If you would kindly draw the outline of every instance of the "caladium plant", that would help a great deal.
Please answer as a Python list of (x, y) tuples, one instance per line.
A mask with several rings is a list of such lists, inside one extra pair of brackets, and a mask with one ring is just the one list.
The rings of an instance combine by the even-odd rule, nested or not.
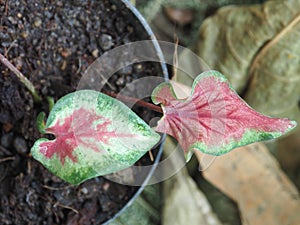
[(37, 140), (31, 150), (33, 157), (39, 161), (52, 172), (63, 179), (73, 184), (78, 184), (90, 178), (115, 172), (132, 165), (160, 140), (160, 135), (154, 131), (170, 134), (175, 137), (183, 148), (188, 161), (193, 150), (199, 150), (207, 154), (218, 155), (224, 154), (239, 146), (245, 145), (254, 142), (278, 137), (296, 126), (296, 122), (285, 119), (267, 117), (255, 111), (242, 100), (230, 86), (225, 77), (217, 71), (208, 71), (199, 75), (194, 82), (190, 97), (183, 99), (177, 99), (171, 84), (167, 82), (159, 85), (152, 93), (153, 102), (162, 106), (164, 115), (158, 123), (157, 127), (153, 129), (121, 102), (102, 93), (90, 90), (83, 90), (68, 94), (59, 100), (54, 106), (48, 117), (46, 124), (39, 118), (39, 124), (40, 130), (55, 135), (55, 140), (50, 140), (43, 138)]

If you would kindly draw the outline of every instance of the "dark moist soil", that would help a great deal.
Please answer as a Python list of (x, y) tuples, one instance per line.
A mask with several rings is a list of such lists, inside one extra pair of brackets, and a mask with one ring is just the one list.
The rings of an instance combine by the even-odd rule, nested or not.
[[(119, 7), (120, 1), (113, 2), (106, 0), (96, 1), (76, 0), (60, 1), (30, 0), (0, 0), (0, 52), (6, 56), (11, 62), (29, 78), (42, 96), (52, 96), (56, 100), (67, 93), (74, 91), (84, 71), (94, 60), (105, 52), (117, 46), (130, 42), (149, 38), (142, 30), (141, 25), (131, 19), (133, 15), (128, 15), (128, 10), (125, 6)], [(114, 183), (102, 177), (92, 179), (78, 186), (72, 186), (51, 174), (30, 156), (30, 148), (35, 140), (41, 136), (37, 130), (35, 124), (37, 114), (42, 111), (48, 112), (48, 104), (38, 104), (34, 103), (31, 95), (18, 80), (4, 65), (0, 64), (0, 138), (0, 224), (48, 224), (66, 224), (71, 225), (88, 224), (100, 224), (113, 216), (131, 198), (138, 188)], [(116, 92), (136, 78), (149, 75), (155, 76), (162, 74), (158, 63), (140, 63), (126, 67), (113, 75), (107, 88)], [(139, 107), (133, 109), (148, 122), (151, 117), (158, 116)], [(151, 163), (149, 156), (144, 156), (137, 164)]]

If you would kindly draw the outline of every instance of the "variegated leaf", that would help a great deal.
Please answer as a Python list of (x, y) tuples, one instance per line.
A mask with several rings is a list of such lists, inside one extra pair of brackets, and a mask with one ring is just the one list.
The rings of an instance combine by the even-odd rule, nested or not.
[(44, 130), (48, 133), (55, 135), (55, 140), (50, 140), (43, 138), (37, 140), (31, 150), (33, 157), (39, 161), (52, 172), (61, 178), (73, 184), (78, 184), (90, 178), (111, 173), (128, 167), (132, 165), (156, 144), (160, 140), (160, 136), (150, 128), (147, 124), (125, 105), (117, 100), (98, 92), (90, 90), (82, 90), (67, 95), (61, 98), (54, 106), (48, 117)]
[(166, 133), (175, 137), (185, 152), (188, 161), (194, 148), (208, 154), (215, 155), (221, 155), (226, 153), (237, 147), (255, 142), (276, 138), (287, 132), (296, 126), (296, 122), (285, 119), (267, 117), (257, 112), (244, 102), (232, 88), (225, 77), (217, 71), (208, 71), (201, 74), (196, 78), (192, 87), (191, 94), (187, 99), (177, 99), (173, 89), (170, 83), (161, 83), (153, 92), (152, 99), (155, 104), (161, 104), (164, 112), (164, 116), (158, 123), (155, 131)]

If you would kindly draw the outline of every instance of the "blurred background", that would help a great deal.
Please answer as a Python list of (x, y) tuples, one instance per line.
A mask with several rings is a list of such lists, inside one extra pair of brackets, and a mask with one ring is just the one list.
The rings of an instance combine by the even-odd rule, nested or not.
[[(238, 93), (256, 110), (267, 115), (278, 117), (287, 117), (299, 122), (300, 118), (300, 43), (299, 39), (300, 29), (299, 21), (300, 1), (218, 0), (189, 0), (185, 1), (175, 0), (134, 0), (133, 3), (149, 23), (158, 40), (168, 41), (185, 47), (195, 52), (210, 68), (222, 72), (229, 80)], [(224, 156), (218, 157), (205, 171), (200, 171), (197, 157), (193, 157), (191, 161), (177, 174), (163, 183), (146, 187), (140, 199), (140, 203), (136, 203), (123, 214), (119, 220), (120, 224), (190, 224), (201, 225), (224, 224), (228, 225), (251, 224), (255, 225), (264, 224), (300, 224), (299, 212), (300, 208), (299, 190), (300, 186), (300, 131), (299, 126), (294, 131), (279, 139), (263, 143), (257, 143), (237, 149)], [(187, 85), (192, 85), (192, 80), (185, 74), (177, 71), (176, 80)], [(165, 153), (177, 147), (175, 141), (168, 138), (165, 144)], [(181, 64), (192, 66), (188, 57), (183, 53), (177, 57)], [(168, 71), (172, 74), (173, 68)]]

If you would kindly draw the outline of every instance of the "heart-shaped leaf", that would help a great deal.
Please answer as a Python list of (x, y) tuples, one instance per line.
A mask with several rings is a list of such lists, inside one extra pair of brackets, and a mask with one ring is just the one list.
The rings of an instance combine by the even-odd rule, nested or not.
[(55, 140), (50, 140), (43, 138), (37, 140), (31, 150), (33, 157), (39, 161), (52, 172), (61, 178), (73, 184), (78, 184), (90, 178), (111, 173), (131, 166), (160, 140), (160, 136), (154, 131), (140, 118), (126, 106), (117, 100), (98, 92), (90, 90), (82, 90), (67, 95), (61, 98), (54, 106), (48, 117), (45, 127), (45, 132), (55, 135)]
[(270, 118), (259, 113), (254, 110), (241, 99), (236, 92), (232, 89), (227, 80), (223, 75), (216, 71), (208, 71), (199, 75), (195, 80), (193, 84), (190, 97), (186, 99), (178, 100), (170, 83), (162, 83), (152, 92), (152, 99), (155, 104), (161, 104), (164, 112), (164, 115), (158, 123), (155, 131), (166, 133), (176, 138), (179, 143), (182, 147), (188, 160), (191, 156), (193, 149), (197, 149), (205, 153), (213, 155), (221, 155), (230, 151), (234, 148), (255, 142), (274, 138), (278, 137), (287, 132), (296, 126), (296, 122), (285, 119)]

